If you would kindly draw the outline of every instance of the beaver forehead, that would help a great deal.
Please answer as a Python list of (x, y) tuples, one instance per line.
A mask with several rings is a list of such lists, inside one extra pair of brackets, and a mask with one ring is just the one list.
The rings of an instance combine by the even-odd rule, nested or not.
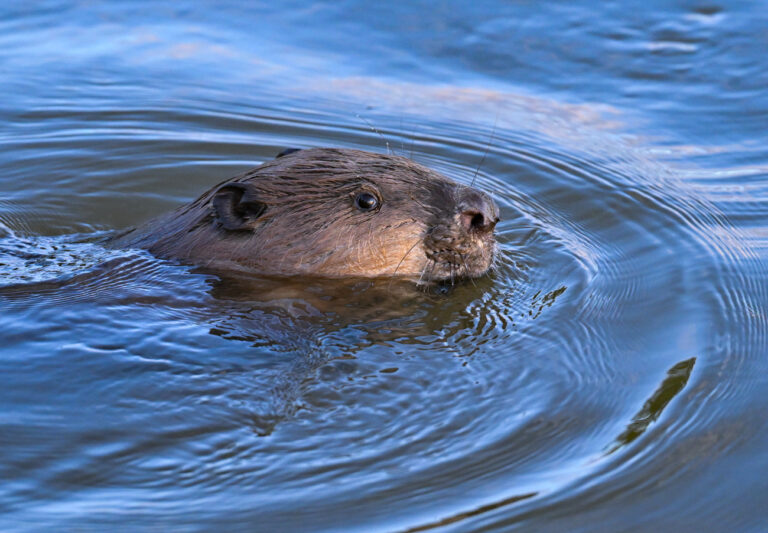
[(351, 149), (327, 148), (315, 148), (302, 150), (274, 160), (262, 166), (261, 168), (289, 169), (299, 172), (349, 172), (354, 173), (359, 171), (385, 174), (393, 172), (411, 173), (418, 176), (446, 179), (438, 173), (411, 160), (401, 156), (386, 154), (380, 154)]
[(293, 153), (268, 163), (240, 177), (237, 181), (249, 182), (257, 189), (262, 200), (268, 202), (283, 203), (298, 197), (303, 201), (324, 202), (346, 197), (360, 191), (371, 189), (381, 195), (383, 203), (401, 202), (437, 206), (446, 206), (453, 203), (458, 184), (440, 174), (403, 157), (370, 153), (356, 150), (342, 149), (309, 149)]

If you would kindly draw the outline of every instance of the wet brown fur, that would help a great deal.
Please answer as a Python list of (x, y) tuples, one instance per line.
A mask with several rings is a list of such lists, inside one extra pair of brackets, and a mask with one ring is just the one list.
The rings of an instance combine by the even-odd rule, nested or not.
[[(491, 199), (475, 190), (457, 183), (404, 157), (371, 153), (357, 150), (321, 148), (302, 150), (280, 157), (214, 187), (195, 201), (122, 235), (115, 240), (115, 245), (142, 247), (161, 257), (171, 257), (217, 268), (244, 269), (272, 275), (362, 276), (369, 277), (402, 276), (425, 282), (483, 275), (491, 265), (495, 246), (492, 232), (480, 234), (461, 228), (461, 204), (467, 198), (482, 198), (492, 206), (496, 217), (498, 212)], [(232, 231), (216, 212), (215, 197), (228, 198), (220, 192), (232, 184), (245, 191), (242, 198), (253, 199), (265, 210), (244, 215), (245, 230)], [(362, 191), (374, 194), (380, 201), (379, 209), (363, 213), (355, 205), (355, 197)]]

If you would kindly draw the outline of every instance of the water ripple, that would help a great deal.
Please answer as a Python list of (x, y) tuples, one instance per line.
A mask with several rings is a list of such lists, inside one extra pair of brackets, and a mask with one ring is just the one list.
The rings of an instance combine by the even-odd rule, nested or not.
[[(606, 499), (636, 500), (745, 444), (757, 430), (745, 424), (763, 387), (761, 349), (768, 342), (764, 250), (743, 237), (761, 229), (762, 199), (737, 202), (722, 182), (689, 181), (692, 175), (651, 159), (648, 151), (595, 126), (595, 110), (561, 107), (562, 116), (550, 120), (546, 102), (527, 97), (501, 101), (497, 131), (455, 120), (489, 95), (439, 90), (447, 118), (387, 115), (387, 109), (366, 115), (378, 133), (346, 111), (292, 107), (264, 109), (244, 103), (218, 108), (206, 99), (170, 109), (153, 103), (103, 105), (98, 111), (63, 103), (18, 113), (23, 119), (0, 139), (14, 151), (11, 179), (22, 176), (15, 164), (29, 165), (40, 177), (34, 192), (14, 183), (0, 206), (0, 293), (6, 327), (0, 372), (11, 386), (2, 388), (0, 401), (12, 407), (3, 417), (3, 509), (24, 518), (44, 509), (68, 525), (89, 514), (90, 525), (109, 520), (108, 505), (125, 512), (148, 505), (176, 524), (187, 524), (190, 504), (204, 510), (204, 524), (260, 521), (267, 529), (332, 528), (339, 513), (369, 529), (509, 529), (599, 508)], [(189, 198), (228, 175), (273, 156), (281, 147), (331, 144), (399, 151), (492, 194), (500, 206), (499, 256), (491, 276), (439, 292), (384, 282), (279, 282), (204, 271), (129, 250), (107, 250), (99, 244), (104, 229), (135, 224)], [(660, 43), (677, 42), (675, 29), (655, 28)], [(432, 105), (435, 88), (425, 88), (423, 105)], [(33, 205), (46, 216), (31, 216), (21, 205)], [(56, 123), (55, 129), (22, 125)], [(690, 486), (704, 506), (708, 498)]]

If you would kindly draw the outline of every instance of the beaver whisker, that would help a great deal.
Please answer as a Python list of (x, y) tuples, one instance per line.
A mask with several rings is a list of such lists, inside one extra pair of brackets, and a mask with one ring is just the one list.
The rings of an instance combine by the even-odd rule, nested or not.
[(473, 188), (476, 177), (486, 158), (494, 137), (498, 121), (499, 114), (497, 113), (494, 122), (494, 124), (486, 149), (482, 158), (473, 176), (473, 178), (469, 186)]
[(411, 141), (410, 152), (408, 158), (413, 161), (413, 156), (415, 145), (416, 137), (415, 133), (416, 127), (415, 125), (414, 128), (411, 133)]
[(379, 135), (384, 142), (387, 149), (387, 154), (392, 154), (392, 151), (390, 149), (389, 143), (379, 130), (373, 126), (373, 124), (359, 114), (355, 113), (357, 118), (364, 121), (371, 129), (373, 131)]
[(401, 109), (400, 120), (400, 125), (398, 131), (398, 135), (400, 136), (401, 144), (401, 154), (404, 154), (405, 152), (404, 142), (404, 138), (402, 134), (403, 128), (404, 115), (404, 111), (405, 110)]
[(431, 283), (435, 281), (434, 278), (434, 272), (438, 265), (437, 261), (433, 260), (430, 264), (430, 268), (428, 274), (428, 282)]
[(427, 211), (430, 211), (430, 207), (423, 203), (414, 196), (409, 192), (409, 199)]
[[(425, 265), (422, 271), (422, 276), (420, 277), (418, 285), (426, 288), (433, 280), (432, 274), (434, 270), (437, 265), (436, 261), (429, 259)], [(425, 279), (424, 283), (422, 285), (422, 279)], [(426, 279), (424, 276), (426, 273)]]
[(515, 269), (516, 265), (516, 261), (515, 257), (517, 254), (504, 255), (497, 253), (495, 247), (489, 267), (489, 271), (491, 269), (497, 269), (501, 266), (509, 266)]
[(463, 262), (466, 273), (474, 287), (477, 288), (477, 284), (474, 281), (473, 277), (469, 276), (470, 270), (470, 269), (467, 263), (465, 256), (459, 252), (457, 252), (459, 257), (462, 261)]
[(425, 263), (421, 270), (421, 274), (417, 282), (417, 286), (421, 286), (422, 284), (423, 279), (427, 269), (427, 267), (429, 263)]
[(390, 281), (388, 287), (388, 291), (391, 286), (391, 284), (394, 279), (396, 275), (398, 270), (404, 261), (411, 252), (418, 244), (422, 242), (422, 238), (418, 238), (414, 243), (408, 250), (398, 263), (393, 273), (390, 278)]

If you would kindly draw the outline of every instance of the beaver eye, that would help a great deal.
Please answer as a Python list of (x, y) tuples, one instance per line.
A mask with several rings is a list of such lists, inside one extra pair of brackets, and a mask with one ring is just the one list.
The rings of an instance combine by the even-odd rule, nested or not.
[(354, 202), (356, 207), (360, 210), (364, 212), (368, 212), (373, 210), (377, 208), (379, 204), (378, 198), (374, 195), (368, 192), (362, 192), (356, 195)]

